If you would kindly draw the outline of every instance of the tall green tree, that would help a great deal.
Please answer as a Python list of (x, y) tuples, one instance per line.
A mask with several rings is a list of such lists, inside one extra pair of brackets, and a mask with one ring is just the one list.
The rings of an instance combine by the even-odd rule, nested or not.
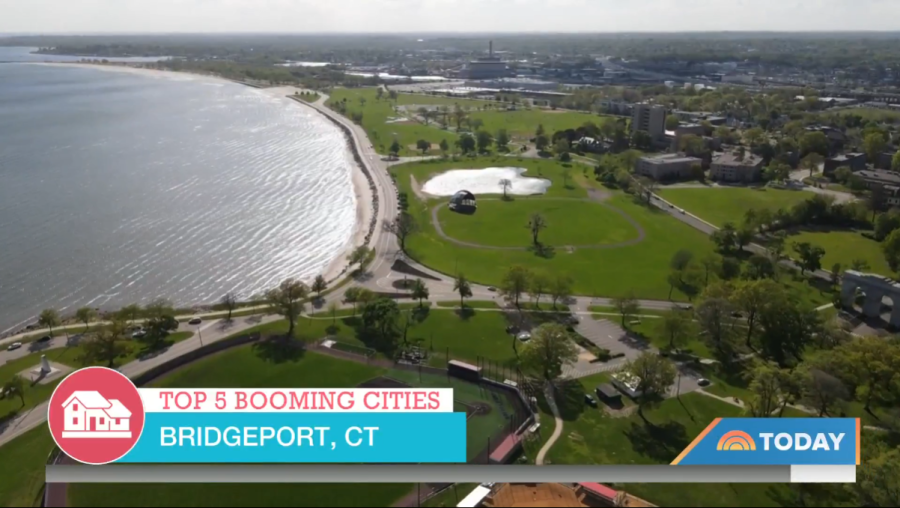
[(88, 329), (91, 321), (96, 318), (96, 313), (93, 308), (87, 307), (81, 307), (76, 312), (76, 318), (81, 322), (85, 324), (85, 333)]
[(532, 331), (532, 339), (523, 350), (520, 361), (524, 371), (540, 375), (546, 382), (552, 382), (560, 377), (565, 366), (576, 361), (578, 357), (578, 350), (563, 326), (555, 323), (545, 323)]
[(820, 166), (824, 160), (823, 156), (816, 152), (812, 152), (807, 155), (801, 160), (800, 164), (801, 168), (809, 171), (809, 176), (812, 177), (813, 173), (818, 171)]
[(134, 324), (142, 313), (142, 309), (140, 305), (136, 304), (131, 304), (121, 308), (119, 312), (124, 319), (127, 319), (129, 324)]
[(369, 248), (365, 246), (360, 246), (355, 249), (347, 256), (347, 260), (350, 266), (358, 265), (360, 270), (369, 256), (370, 252)]
[(664, 335), (669, 339), (669, 345), (670, 349), (674, 349), (678, 348), (684, 344), (690, 336), (693, 324), (691, 315), (689, 311), (679, 309), (675, 309), (666, 313), (663, 317), (663, 321), (662, 326)]
[(413, 215), (406, 212), (400, 212), (394, 220), (385, 223), (385, 230), (394, 235), (397, 239), (401, 250), (405, 250), (405, 242), (408, 238), (411, 235), (418, 231), (418, 224)]
[(449, 145), (446, 139), (442, 139), (439, 145), (440, 149), (442, 153), (442, 156), (446, 157), (447, 153), (449, 149)]
[(510, 137), (506, 129), (499, 129), (496, 134), (494, 141), (499, 151), (508, 151), (508, 146), (510, 142)]
[(419, 306), (422, 307), (424, 299), (429, 299), (430, 293), (428, 288), (422, 279), (417, 278), (413, 283), (411, 294), (411, 298), (419, 300)]
[(817, 369), (812, 369), (809, 373), (804, 393), (805, 393), (804, 401), (809, 405), (816, 409), (819, 417), (830, 416), (833, 411), (850, 397), (845, 385), (839, 379), (827, 372)]
[(895, 171), (900, 172), (900, 150), (898, 150), (894, 155), (892, 158), (892, 162), (891, 167), (893, 171)]
[(234, 310), (238, 307), (238, 299), (236, 295), (232, 292), (227, 292), (220, 300), (220, 304), (228, 311), (227, 321), (231, 321)]
[(818, 314), (814, 309), (808, 308), (789, 295), (782, 293), (771, 294), (767, 302), (760, 310), (758, 316), (758, 323), (761, 329), (759, 336), (762, 354), (782, 366), (788, 365), (788, 360), (792, 358), (799, 362), (802, 358), (802, 354), (806, 346), (811, 343), (822, 327)]
[(811, 153), (816, 153), (823, 157), (829, 156), (829, 145), (827, 137), (824, 133), (816, 131), (804, 133), (800, 138), (799, 143), (799, 147), (802, 156), (806, 156)]
[(750, 373), (749, 396), (745, 401), (749, 414), (757, 418), (767, 418), (772, 416), (774, 412), (778, 410), (784, 400), (784, 396), (782, 392), (781, 371), (777, 366), (766, 362), (758, 362)]
[(6, 397), (18, 397), (20, 400), (23, 408), (25, 405), (25, 388), (26, 384), (22, 377), (18, 375), (14, 375), (11, 379), (4, 384), (2, 390)]
[(632, 291), (629, 291), (626, 295), (619, 297), (613, 298), (612, 302), (617, 311), (621, 316), (621, 325), (625, 327), (626, 318), (636, 315), (640, 312), (640, 304)]
[(527, 291), (530, 285), (532, 274), (528, 268), (521, 265), (513, 265), (508, 270), (501, 281), (500, 290), (504, 297), (518, 308), (521, 295)]
[(541, 231), (547, 228), (547, 223), (543, 216), (538, 213), (536, 213), (531, 216), (527, 225), (527, 226), (531, 233), (533, 242), (535, 246), (539, 245), (539, 236)]
[(293, 337), (294, 332), (297, 319), (304, 309), (304, 305), (303, 300), (309, 295), (309, 288), (301, 282), (291, 278), (284, 280), (277, 288), (271, 289), (265, 292), (265, 299), (269, 306), (272, 313), (283, 316), (289, 322), (288, 337)]
[(38, 320), (38, 325), (42, 327), (49, 328), (50, 334), (52, 337), (54, 327), (58, 327), (61, 323), (61, 319), (57, 310), (50, 308), (41, 311)]
[(467, 133), (462, 133), (457, 140), (456, 143), (463, 155), (465, 155), (471, 152), (474, 152), (476, 148), (476, 141), (471, 134)]
[(529, 294), (535, 302), (535, 307), (540, 309), (540, 298), (544, 295), (548, 293), (551, 283), (549, 276), (542, 272), (533, 272), (529, 285)]
[(794, 251), (800, 256), (799, 265), (801, 268), (801, 275), (805, 274), (805, 271), (815, 271), (821, 269), (821, 260), (825, 254), (825, 250), (821, 247), (813, 245), (808, 242), (794, 243)]
[(868, 412), (874, 404), (889, 407), (900, 403), (900, 343), (887, 341), (880, 337), (859, 337), (839, 346), (833, 353), (840, 375), (855, 392), (856, 399), (864, 403), (864, 407)]
[(680, 122), (678, 116), (674, 115), (667, 115), (665, 122), (665, 126), (666, 130), (675, 130), (679, 126)]
[(886, 238), (882, 244), (882, 250), (888, 264), (892, 271), (897, 272), (900, 268), (900, 229), (894, 231)]
[[(729, 300), (723, 296), (716, 296), (712, 297), (706, 297), (697, 307), (695, 313), (700, 328), (706, 333), (706, 337), (720, 353), (725, 352), (733, 329), (733, 318), (731, 314), (733, 311), (733, 307)], [(705, 293), (709, 293), (708, 287)]]
[(864, 136), (863, 145), (869, 162), (873, 164), (876, 163), (880, 155), (885, 149), (887, 142), (883, 134), (876, 132), (872, 132)]
[(417, 148), (417, 149), (421, 151), (423, 156), (429, 151), (431, 147), (431, 143), (428, 141), (423, 139), (419, 139), (416, 144)]
[(323, 275), (319, 274), (315, 278), (311, 287), (311, 290), (317, 294), (317, 298), (321, 298), (321, 293), (327, 289), (327, 282)]
[(390, 155), (394, 157), (398, 157), (401, 149), (401, 146), (398, 140), (394, 139), (389, 148), (389, 151)]
[(463, 273), (459, 273), (456, 277), (454, 281), (454, 289), (460, 296), (460, 309), (464, 309), (464, 299), (472, 297), (472, 291), (471, 286), (468, 280)]
[(397, 331), (397, 327), (400, 314), (399, 306), (395, 300), (387, 298), (378, 298), (365, 304), (362, 310), (362, 321), (365, 328), (376, 332), (376, 348), (385, 352), (392, 352), (396, 349), (398, 336)]
[(120, 317), (114, 319), (109, 323), (100, 327), (83, 345), (83, 362), (86, 364), (104, 364), (109, 368), (113, 368), (117, 358), (127, 352), (128, 348), (125, 342), (127, 338), (126, 330), (128, 326), (125, 320)]
[(770, 299), (784, 291), (780, 285), (769, 279), (763, 279), (759, 280), (754, 280), (738, 283), (732, 295), (732, 301), (736, 307), (746, 314), (747, 324), (748, 328), (746, 336), (746, 345), (750, 347), (756, 321), (759, 313)]
[(644, 352), (639, 356), (626, 364), (623, 369), (639, 379), (636, 391), (640, 393), (638, 400), (638, 411), (640, 416), (647, 421), (643, 412), (644, 408), (664, 398), (670, 387), (674, 384), (677, 372), (675, 366), (667, 359), (651, 352)]
[(553, 308), (556, 309), (559, 301), (565, 302), (571, 295), (574, 282), (570, 276), (563, 274), (556, 274), (552, 280), (549, 289), (553, 304)]

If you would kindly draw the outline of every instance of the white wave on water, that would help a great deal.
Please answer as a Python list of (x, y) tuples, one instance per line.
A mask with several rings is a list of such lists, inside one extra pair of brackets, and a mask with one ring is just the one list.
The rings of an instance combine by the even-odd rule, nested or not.
[(512, 184), (507, 193), (515, 195), (527, 195), (544, 194), (551, 185), (549, 180), (521, 176), (528, 170), (524, 168), (508, 167), (491, 167), (482, 169), (468, 170), (451, 170), (440, 174), (428, 180), (422, 187), (423, 192), (435, 196), (451, 196), (462, 190), (466, 190), (475, 194), (503, 194), (503, 188), (499, 182), (507, 178)]
[[(130, 74), (36, 66), (18, 66), (0, 86), (0, 221), (0, 235), (4, 245), (0, 263), (0, 332), (32, 318), (47, 306), (71, 312), (82, 305), (113, 307), (165, 296), (180, 305), (214, 302), (230, 291), (246, 297), (262, 291), (290, 276), (308, 280), (325, 269), (350, 239), (357, 219), (351, 178), (352, 164), (341, 132), (323, 117), (294, 103), (239, 85), (197, 86), (202, 80), (149, 80)], [(48, 146), (71, 146), (64, 150), (47, 150)]]

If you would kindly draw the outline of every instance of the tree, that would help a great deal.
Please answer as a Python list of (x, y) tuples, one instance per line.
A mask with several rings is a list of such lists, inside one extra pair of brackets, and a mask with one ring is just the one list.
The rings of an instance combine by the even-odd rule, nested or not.
[(731, 257), (721, 258), (721, 263), (719, 275), (721, 279), (728, 281), (734, 279), (740, 275), (741, 267), (740, 261)]
[(417, 278), (413, 283), (411, 294), (411, 298), (419, 300), (419, 306), (422, 307), (423, 305), (423, 300), (428, 299), (430, 295), (428, 288), (425, 284), (423, 280)]
[(446, 155), (449, 149), (449, 145), (446, 139), (442, 139), (439, 146), (443, 156), (446, 157)]
[(536, 149), (540, 152), (545, 152), (547, 147), (549, 143), (547, 136), (542, 134), (535, 137), (535, 141)]
[(832, 267), (830, 274), (830, 280), (832, 287), (836, 287), (839, 283), (841, 274), (842, 267), (840, 263), (835, 263)]
[(561, 376), (563, 367), (578, 360), (578, 350), (570, 339), (566, 330), (562, 325), (554, 323), (545, 323), (532, 331), (532, 339), (527, 345), (521, 355), (521, 365), (525, 371), (539, 375), (547, 382), (552, 382)]
[(829, 145), (827, 137), (824, 133), (816, 131), (817, 132), (807, 132), (800, 137), (799, 144), (799, 148), (803, 157), (811, 153), (816, 153), (824, 157), (829, 156)]
[(813, 173), (818, 171), (820, 165), (824, 160), (824, 158), (816, 152), (812, 152), (803, 158), (800, 163), (800, 167), (809, 171), (809, 176), (812, 177)]
[(401, 145), (397, 139), (394, 139), (392, 143), (389, 148), (390, 155), (397, 158), (401, 149)]
[(490, 147), (493, 142), (493, 136), (488, 132), (484, 130), (478, 130), (476, 133), (476, 142), (478, 149), (479, 153), (486, 153), (489, 151)]
[(900, 214), (896, 210), (892, 210), (887, 213), (883, 213), (876, 218), (874, 228), (874, 236), (877, 241), (883, 241), (890, 233), (896, 229), (900, 229)]
[(773, 263), (777, 263), (784, 259), (785, 255), (784, 252), (785, 248), (786, 234), (782, 231), (780, 231), (771, 237), (766, 248), (769, 257)]
[(265, 295), (265, 299), (269, 306), (272, 313), (281, 315), (288, 320), (289, 325), (288, 336), (292, 338), (294, 331), (296, 322), (304, 307), (303, 300), (309, 295), (309, 288), (301, 282), (291, 278), (282, 282), (278, 287), (266, 291)]
[(111, 323), (101, 327), (93, 333), (92, 337), (85, 342), (83, 346), (84, 356), (83, 361), (87, 364), (105, 364), (109, 368), (113, 367), (116, 359), (126, 351), (127, 347), (123, 341), (127, 338), (126, 331), (128, 326), (124, 319), (118, 318), (114, 318)]
[(762, 354), (783, 366), (788, 364), (788, 358), (793, 358), (798, 361), (802, 360), (801, 355), (807, 344), (811, 343), (822, 327), (815, 309), (806, 308), (785, 292), (771, 293), (766, 301), (759, 311), (758, 320), (761, 330), (759, 337)]
[(464, 309), (464, 299), (472, 297), (472, 293), (471, 286), (465, 275), (461, 273), (455, 278), (454, 285), (454, 289), (460, 296), (460, 309)]
[(637, 130), (632, 133), (631, 140), (631, 146), (637, 149), (644, 150), (650, 150), (652, 147), (653, 140), (649, 133), (641, 130)]
[(405, 250), (405, 242), (408, 237), (415, 232), (418, 231), (418, 225), (414, 217), (410, 214), (406, 212), (401, 212), (394, 221), (390, 221), (385, 224), (385, 230), (395, 235), (399, 243), (401, 250)]
[(738, 284), (732, 295), (732, 301), (735, 306), (746, 314), (748, 328), (746, 338), (746, 343), (747, 347), (751, 347), (751, 341), (758, 314), (766, 304), (767, 301), (775, 295), (783, 291), (780, 285), (769, 279), (764, 279), (760, 280), (746, 281)]
[(25, 405), (25, 381), (18, 375), (14, 375), (10, 380), (5, 383), (2, 389), (3, 393), (8, 397), (19, 397), (23, 408)]
[(336, 326), (336, 315), (339, 309), (339, 305), (337, 301), (330, 301), (327, 307), (328, 312), (332, 315), (333, 321), (333, 325), (331, 326)]
[(870, 265), (866, 260), (857, 258), (851, 261), (851, 270), (863, 272), (870, 269)]
[(689, 156), (698, 157), (702, 156), (706, 151), (706, 147), (703, 138), (693, 134), (686, 134), (679, 139), (679, 149)]
[(474, 138), (468, 133), (464, 133), (459, 136), (456, 142), (456, 144), (464, 156), (470, 152), (474, 152), (476, 148), (476, 142)]
[(457, 131), (461, 130), (461, 126), (463, 122), (468, 116), (464, 110), (457, 104), (452, 114), (453, 117), (456, 123)]
[(399, 306), (395, 300), (387, 298), (378, 298), (364, 305), (362, 312), (362, 319), (363, 325), (366, 330), (373, 330), (377, 332), (377, 341), (376, 345), (377, 349), (387, 352), (391, 352), (396, 349), (397, 329), (397, 324), (400, 314)]
[(693, 253), (686, 249), (681, 249), (674, 254), (670, 261), (670, 268), (674, 271), (680, 273), (687, 269), (690, 265), (693, 259)]
[(396, 102), (398, 98), (398, 93), (394, 90), (389, 90), (389, 98), (390, 100), (394, 100)]
[[(696, 308), (695, 315), (699, 323), (700, 328), (706, 333), (708, 338), (719, 352), (724, 352), (727, 339), (729, 339), (734, 318), (731, 315), (733, 307), (731, 303), (724, 297), (719, 296), (704, 299)], [(708, 292), (716, 285), (706, 288)]]
[(800, 257), (801, 275), (805, 274), (805, 270), (814, 271), (821, 269), (821, 259), (825, 254), (825, 250), (821, 247), (813, 245), (808, 242), (794, 243), (793, 249)]
[[(856, 482), (846, 488), (856, 495), (857, 500), (855, 505), (868, 507), (883, 506), (900, 506), (900, 450), (879, 444), (869, 445), (872, 441), (863, 440), (863, 458), (862, 463), (858, 468)], [(867, 453), (871, 449), (876, 449), (875, 453)]]
[(712, 233), (710, 237), (712, 241), (716, 244), (718, 250), (724, 253), (728, 253), (736, 250), (737, 240), (737, 233), (734, 224), (730, 222), (726, 222), (721, 228)]
[(553, 308), (556, 309), (558, 301), (562, 301), (564, 302), (571, 296), (573, 283), (572, 278), (567, 275), (557, 274), (551, 282), (549, 289), (553, 304)]
[(885, 148), (887, 142), (883, 134), (879, 132), (872, 132), (864, 136), (863, 145), (869, 162), (873, 164), (877, 162), (878, 158)]
[(709, 253), (703, 257), (700, 262), (704, 269), (704, 286), (708, 286), (709, 282), (710, 274), (717, 272), (721, 266), (722, 261), (720, 257), (713, 253)]
[(761, 279), (769, 279), (775, 277), (775, 265), (771, 259), (761, 254), (753, 254), (748, 261), (746, 275), (748, 278), (756, 280)]
[(119, 311), (122, 317), (128, 320), (129, 324), (133, 324), (137, 320), (140, 315), (142, 311), (140, 305), (136, 304), (131, 304), (124, 307)]
[(350, 253), (347, 257), (350, 266), (359, 265), (359, 269), (361, 269), (368, 258), (370, 254), (370, 249), (365, 246), (359, 246)]
[(569, 153), (570, 147), (569, 143), (567, 139), (561, 136), (556, 142), (554, 146), (554, 150), (557, 155), (561, 155), (565, 153)]
[(900, 343), (893, 343), (878, 337), (858, 337), (837, 347), (834, 356), (841, 376), (855, 391), (856, 399), (864, 403), (864, 409), (869, 411), (873, 404), (888, 406), (896, 405), (900, 400)]
[(362, 288), (355, 286), (347, 289), (344, 294), (344, 302), (349, 303), (353, 305), (353, 315), (356, 316), (357, 307), (357, 303), (359, 303), (360, 291)]
[(376, 100), (381, 100), (383, 97), (384, 91), (382, 87), (378, 87), (376, 90)]
[(238, 304), (238, 300), (236, 295), (232, 292), (227, 292), (220, 300), (220, 305), (225, 308), (228, 312), (227, 321), (231, 321), (233, 312), (237, 308)]
[(499, 185), (501, 186), (503, 193), (503, 200), (508, 199), (508, 192), (512, 187), (512, 181), (504, 178), (499, 181)]
[(424, 107), (422, 107), (418, 108), (417, 112), (420, 117), (424, 120), (426, 127), (429, 123), (431, 118), (430, 119), (429, 109)]
[(632, 291), (626, 294), (625, 296), (613, 298), (612, 302), (617, 311), (621, 316), (621, 324), (624, 328), (626, 319), (640, 312), (640, 306), (639, 302)]
[(664, 336), (669, 337), (669, 345), (670, 349), (674, 349), (684, 344), (689, 337), (692, 325), (692, 318), (689, 311), (675, 309), (668, 312), (664, 315), (662, 324)]
[(680, 122), (679, 117), (675, 115), (667, 115), (665, 122), (665, 126), (666, 130), (675, 130), (679, 126)]
[(508, 146), (510, 142), (510, 138), (508, 133), (506, 129), (501, 129), (496, 132), (495, 138), (495, 143), (499, 151), (508, 151)]
[(542, 230), (546, 229), (547, 225), (546, 221), (542, 215), (538, 213), (534, 213), (531, 217), (528, 222), (527, 227), (530, 231), (532, 236), (533, 241), (533, 245), (539, 245), (539, 235)]
[(61, 320), (58, 311), (49, 307), (41, 312), (38, 319), (38, 324), (42, 327), (49, 328), (50, 335), (53, 336), (53, 328), (57, 327), (61, 324)]
[(429, 151), (431, 147), (431, 143), (429, 141), (422, 139), (421, 139), (416, 142), (417, 149), (421, 151), (423, 156)]
[(763, 144), (766, 140), (765, 134), (764, 130), (758, 127), (754, 127), (749, 129), (743, 133), (744, 140), (751, 148), (759, 146)]
[(470, 128), (474, 131), (480, 130), (483, 127), (484, 123), (480, 118), (475, 118), (473, 119), (468, 119), (467, 122)]
[(321, 298), (321, 293), (327, 289), (327, 282), (322, 274), (316, 276), (312, 285), (311, 290), (317, 294), (317, 298)]
[(892, 160), (891, 168), (894, 171), (900, 172), (900, 150), (899, 150), (893, 155)]
[(539, 306), (540, 298), (549, 291), (551, 282), (548, 276), (541, 272), (536, 272), (532, 274), (529, 286), (529, 294), (534, 299), (536, 308), (540, 308)]
[(834, 175), (835, 180), (842, 183), (847, 184), (849, 180), (853, 175), (852, 169), (846, 166), (841, 166), (835, 170)]
[(768, 181), (780, 181), (787, 180), (790, 176), (791, 167), (789, 165), (776, 161), (772, 161), (766, 168), (764, 171), (764, 179)]
[(677, 372), (675, 366), (665, 358), (651, 352), (643, 352), (636, 358), (625, 365), (623, 369), (638, 379), (636, 390), (640, 395), (638, 401), (639, 406), (638, 411), (641, 417), (645, 419), (643, 412), (644, 407), (657, 401), (664, 397), (670, 387), (674, 384)]
[(90, 322), (96, 317), (96, 312), (92, 308), (88, 307), (82, 307), (77, 310), (75, 315), (77, 319), (81, 322), (85, 324), (85, 332), (88, 330)]
[(733, 144), (734, 138), (732, 129), (726, 126), (722, 125), (716, 128), (714, 132), (714, 136), (719, 139), (724, 143), (729, 144)]
[(818, 411), (818, 416), (823, 417), (830, 414), (841, 402), (847, 400), (849, 396), (847, 389), (839, 379), (832, 375), (824, 371), (817, 369), (812, 369), (808, 378), (805, 389), (806, 397), (806, 401), (814, 408)]
[(501, 282), (500, 289), (501, 293), (508, 301), (512, 301), (517, 308), (519, 307), (519, 301), (522, 294), (527, 291), (530, 285), (531, 273), (529, 269), (520, 265), (513, 265), (508, 270)]
[(750, 392), (749, 398), (745, 399), (750, 415), (757, 418), (768, 418), (779, 408), (784, 397), (781, 391), (781, 370), (775, 365), (765, 362), (758, 362), (750, 373), (750, 382), (748, 387)]
[(542, 136), (546, 134), (543, 124), (539, 124), (536, 130), (535, 135), (537, 137)]

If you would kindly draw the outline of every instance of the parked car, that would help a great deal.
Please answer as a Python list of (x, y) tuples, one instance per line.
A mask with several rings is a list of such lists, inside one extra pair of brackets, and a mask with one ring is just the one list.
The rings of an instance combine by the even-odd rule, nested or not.
[(701, 387), (705, 387), (710, 385), (711, 383), (708, 379), (704, 378), (700, 378), (698, 381), (698, 385)]
[(682, 305), (678, 305), (678, 307), (679, 309), (688, 311), (693, 309), (693, 306), (689, 304), (680, 304)]
[(193, 317), (195, 318), (190, 319), (188, 323), (188, 324), (193, 325), (198, 325), (202, 323), (202, 319), (198, 317)]
[(495, 292), (498, 290), (495, 287), (491, 286), (492, 287), (488, 287), (487, 290), (491, 292)]
[(22, 343), (21, 342), (17, 342), (8, 346), (7, 350), (10, 351), (14, 351), (21, 348), (22, 347)]
[(591, 395), (585, 394), (585, 403), (590, 406), (595, 408), (599, 406), (597, 402)]
[(52, 340), (52, 337), (48, 335), (46, 336), (44, 336), (38, 339), (37, 342), (42, 343), (48, 342)]
[(142, 329), (137, 331), (136, 331), (132, 334), (132, 338), (136, 339), (140, 339), (146, 336), (146, 331)]
[(517, 335), (517, 339), (522, 342), (526, 342), (531, 340), (532, 336), (529, 332), (522, 332)]

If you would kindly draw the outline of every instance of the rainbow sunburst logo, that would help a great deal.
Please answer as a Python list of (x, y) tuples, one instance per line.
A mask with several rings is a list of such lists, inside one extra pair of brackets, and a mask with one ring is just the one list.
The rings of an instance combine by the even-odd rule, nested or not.
[(756, 447), (755, 443), (751, 436), (745, 432), (737, 430), (726, 432), (718, 441), (717, 450), (722, 451), (755, 451)]

